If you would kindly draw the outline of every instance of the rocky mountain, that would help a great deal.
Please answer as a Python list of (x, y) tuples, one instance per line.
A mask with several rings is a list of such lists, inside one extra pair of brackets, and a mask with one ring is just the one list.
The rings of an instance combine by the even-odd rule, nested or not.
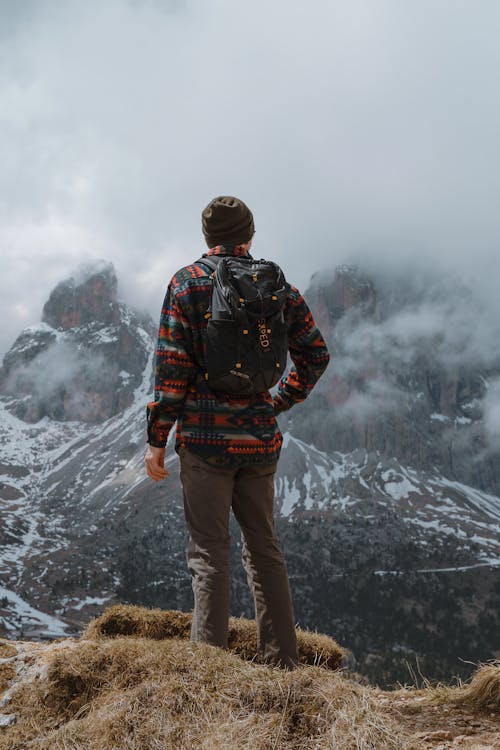
[(142, 380), (143, 371), (148, 360), (154, 328), (151, 320), (117, 301), (117, 280), (112, 264), (103, 262), (97, 266), (81, 266), (75, 275), (58, 284), (44, 306), (41, 324), (23, 330), (5, 357), (0, 372), (0, 393), (10, 398), (7, 402), (9, 410), (24, 421), (34, 423), (46, 416), (59, 421), (101, 422), (122, 411), (132, 403), (134, 391)]
[[(471, 672), (465, 661), (485, 660), (498, 653), (498, 614), (500, 610), (500, 504), (495, 463), (487, 447), (481, 403), (495, 369), (464, 369), (438, 341), (432, 351), (424, 334), (405, 349), (395, 335), (416, 324), (405, 309), (410, 294), (389, 294), (382, 284), (344, 266), (329, 280), (313, 281), (307, 298), (332, 347), (332, 366), (308, 401), (280, 419), (285, 438), (276, 482), (278, 527), (286, 552), (299, 625), (331, 634), (353, 652), (357, 670), (382, 684), (409, 680), (408, 663), (435, 678)], [(176, 456), (171, 446), (168, 459), (171, 477), (158, 487), (143, 474), (145, 404), (150, 396), (155, 324), (117, 300), (114, 270), (105, 264), (85, 269), (56, 287), (45, 306), (42, 324), (23, 331), (4, 360), (1, 378), (0, 419), (2, 525), (0, 533), (0, 630), (8, 636), (45, 637), (76, 632), (107, 605), (121, 601), (189, 610), (193, 600), (185, 563), (185, 534)], [(252, 604), (239, 559), (239, 536), (234, 529), (232, 606), (234, 614), (252, 614)]]
[[(344, 266), (337, 269), (332, 281), (325, 283), (322, 277), (314, 278), (308, 297), (329, 342), (334, 361), (327, 377), (308, 402), (291, 413), (290, 427), (295, 435), (326, 451), (350, 451), (359, 447), (388, 456), (396, 456), (400, 461), (425, 470), (434, 466), (445, 475), (494, 494), (500, 494), (500, 463), (497, 459), (498, 450), (488, 451), (483, 418), (483, 403), (490, 382), (500, 375), (499, 331), (494, 330), (489, 343), (481, 340), (482, 321), (477, 302), (469, 290), (447, 279), (379, 278), (376, 282), (355, 268)], [(315, 417), (318, 412), (324, 415), (319, 426)]]

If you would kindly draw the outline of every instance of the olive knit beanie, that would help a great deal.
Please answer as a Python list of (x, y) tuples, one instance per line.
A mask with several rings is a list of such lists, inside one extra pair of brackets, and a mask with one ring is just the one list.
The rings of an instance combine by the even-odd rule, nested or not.
[(252, 213), (243, 201), (231, 196), (218, 196), (211, 201), (202, 212), (202, 229), (208, 247), (213, 247), (220, 244), (232, 246), (248, 242), (252, 237), (255, 231)]

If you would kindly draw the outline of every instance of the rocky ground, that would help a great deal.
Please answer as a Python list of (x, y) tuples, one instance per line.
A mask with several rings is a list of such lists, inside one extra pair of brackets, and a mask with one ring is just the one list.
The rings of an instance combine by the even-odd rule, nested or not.
[(376, 698), (380, 705), (386, 708), (415, 743), (415, 747), (436, 750), (447, 750), (451, 748), (459, 748), (465, 750), (498, 750), (500, 746), (500, 717), (497, 710), (483, 709), (471, 710), (471, 706), (458, 704), (453, 701), (439, 702), (432, 689), (402, 689), (397, 691), (375, 691)]

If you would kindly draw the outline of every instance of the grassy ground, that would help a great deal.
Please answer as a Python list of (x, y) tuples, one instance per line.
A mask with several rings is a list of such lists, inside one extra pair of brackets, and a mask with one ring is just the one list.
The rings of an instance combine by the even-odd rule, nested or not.
[(291, 673), (255, 663), (255, 626), (247, 620), (231, 621), (231, 650), (226, 651), (188, 641), (189, 615), (134, 607), (114, 607), (90, 624), (81, 640), (67, 639), (49, 644), (0, 641), (0, 690), (4, 692), (0, 750), (195, 750), (398, 750), (418, 750), (423, 747), (476, 749), (497, 748), (500, 700), (500, 665), (489, 665), (478, 671), (469, 686), (430, 686), (425, 690), (402, 689), (390, 693), (362, 685), (340, 667), (344, 651), (330, 638), (304, 632), (298, 634), (303, 665)]

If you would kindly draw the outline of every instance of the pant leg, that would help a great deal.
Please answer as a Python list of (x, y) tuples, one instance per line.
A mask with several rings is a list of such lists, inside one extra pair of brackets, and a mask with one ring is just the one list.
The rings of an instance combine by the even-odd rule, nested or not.
[(235, 470), (212, 467), (199, 457), (181, 448), (180, 455), (180, 474), (183, 487), (185, 517), (190, 536), (187, 552), (188, 568), (191, 575), (194, 595), (194, 607), (191, 637), (192, 641), (202, 641), (216, 646), (227, 647), (230, 585), (229, 558), (230, 543), (229, 518), (233, 489)]
[(239, 469), (236, 475), (233, 496), (233, 511), (242, 531), (243, 547), (242, 557), (254, 598), (255, 604), (259, 651), (266, 662), (283, 666), (294, 667), (298, 662), (296, 635), (290, 587), (285, 563), (275, 531), (274, 518), (274, 476), (276, 468), (275, 464), (248, 466)]

